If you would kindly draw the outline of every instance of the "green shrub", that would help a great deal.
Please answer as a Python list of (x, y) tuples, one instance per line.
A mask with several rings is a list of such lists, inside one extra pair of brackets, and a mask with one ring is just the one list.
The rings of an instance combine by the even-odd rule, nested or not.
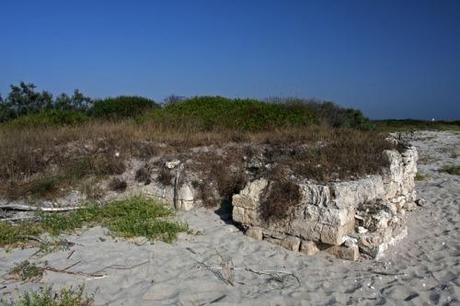
[(8, 121), (14, 118), (15, 116), (11, 109), (10, 108), (5, 102), (1, 101), (0, 104), (0, 123)]
[(120, 96), (113, 98), (108, 98), (101, 100), (95, 101), (89, 111), (90, 115), (96, 118), (112, 119), (133, 118), (138, 117), (147, 111), (159, 107), (154, 101), (146, 98), (134, 96)]
[(186, 128), (191, 126), (200, 130), (226, 129), (245, 130), (254, 131), (285, 127), (294, 127), (310, 125), (315, 122), (315, 118), (313, 110), (306, 104), (289, 104), (265, 102), (251, 99), (230, 99), (217, 96), (213, 97), (209, 96), (202, 96), (167, 104), (160, 110), (154, 113), (154, 119), (168, 125), (179, 127)]
[(6, 124), (11, 127), (17, 127), (15, 128), (26, 127), (51, 126), (70, 125), (74, 125), (82, 123), (88, 121), (88, 116), (83, 112), (77, 111), (54, 109), (47, 110), (37, 113), (33, 113), (20, 116)]
[(320, 121), (324, 122), (333, 127), (349, 128), (370, 129), (371, 127), (368, 119), (363, 115), (361, 111), (355, 109), (349, 108), (343, 108), (331, 102), (327, 102), (321, 103), (312, 102), (311, 105)]
[(53, 99), (51, 94), (47, 91), (39, 92), (36, 91), (36, 86), (31, 83), (20, 82), (20, 85), (10, 85), (11, 90), (5, 100), (5, 104), (9, 107), (10, 111), (14, 113), (15, 116), (25, 115), (26, 114), (39, 112), (43, 110), (51, 108), (53, 103)]

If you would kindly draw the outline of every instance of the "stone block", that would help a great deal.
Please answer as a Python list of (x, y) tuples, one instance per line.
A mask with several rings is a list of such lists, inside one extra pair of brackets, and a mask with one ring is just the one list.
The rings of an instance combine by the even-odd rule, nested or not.
[(317, 254), (320, 250), (315, 242), (311, 241), (307, 241), (305, 240), (301, 242), (300, 248), (300, 252), (309, 256), (312, 256)]
[(257, 240), (263, 240), (263, 233), (262, 228), (258, 227), (251, 227), (247, 229), (245, 234), (249, 237), (250, 237)]
[(347, 246), (344, 245), (328, 247), (327, 252), (337, 257), (342, 259), (354, 261), (358, 260), (360, 255), (358, 245), (354, 244), (355, 245)]
[(282, 240), (281, 241), (280, 245), (289, 250), (294, 251), (299, 251), (301, 243), (301, 241), (300, 239), (296, 237), (289, 236)]

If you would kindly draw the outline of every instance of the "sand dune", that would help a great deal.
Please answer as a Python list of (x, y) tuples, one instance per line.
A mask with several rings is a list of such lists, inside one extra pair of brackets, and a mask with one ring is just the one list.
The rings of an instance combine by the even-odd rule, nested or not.
[[(460, 158), (451, 152), (460, 149), (460, 134), (445, 132), (417, 132), (413, 141), (420, 154), (419, 171), (426, 176), (425, 180), (417, 182), (418, 196), (426, 201), (424, 206), (411, 213), (408, 223), (409, 233), (407, 237), (392, 248), (378, 261), (365, 261), (353, 262), (340, 260), (325, 254), (312, 257), (289, 251), (266, 242), (253, 240), (243, 235), (236, 227), (221, 220), (218, 215), (203, 209), (181, 213), (177, 217), (187, 222), (197, 234), (182, 234), (174, 244), (158, 242), (152, 244), (141, 240), (129, 241), (109, 237), (105, 229), (96, 227), (65, 238), (76, 243), (68, 250), (55, 252), (42, 257), (33, 257), (33, 261), (38, 263), (47, 261), (49, 266), (61, 269), (77, 263), (67, 271), (87, 273), (84, 275), (74, 275), (48, 271), (40, 283), (23, 283), (4, 280), (0, 284), (0, 293), (5, 297), (14, 296), (20, 291), (45, 285), (52, 285), (56, 288), (71, 285), (85, 284), (86, 292), (95, 294), (95, 305), (232, 305), (236, 304), (253, 305), (395, 305), (460, 305), (460, 177), (437, 171), (446, 164), (460, 163)], [(15, 249), (10, 251), (0, 250), (0, 274), (5, 274), (17, 263), (30, 257), (37, 249)], [(234, 266), (232, 278), (226, 274)]]

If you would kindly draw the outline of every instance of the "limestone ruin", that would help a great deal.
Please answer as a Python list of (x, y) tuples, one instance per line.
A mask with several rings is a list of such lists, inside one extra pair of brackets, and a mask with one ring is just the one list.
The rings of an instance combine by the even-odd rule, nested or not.
[[(405, 224), (406, 212), (415, 208), (416, 197), (414, 180), (417, 169), (416, 164), (418, 156), (415, 147), (409, 146), (401, 153), (396, 150), (388, 150), (383, 153), (388, 165), (378, 174), (352, 180), (331, 182), (322, 184), (294, 176), (287, 176), (286, 181), (298, 194), (294, 201), (284, 208), (282, 218), (272, 218), (263, 215), (267, 198), (279, 182), (268, 179), (262, 175), (253, 175), (240, 191), (231, 198), (233, 207), (232, 216), (233, 222), (240, 225), (247, 235), (255, 239), (268, 241), (294, 251), (299, 251), (308, 255), (313, 255), (323, 250), (344, 259), (355, 260), (361, 257), (374, 258), (380, 257), (386, 249), (407, 234), (407, 228)], [(204, 195), (197, 182), (207, 180), (206, 176), (190, 169), (195, 160), (189, 159), (184, 163), (175, 158), (161, 164), (165, 169), (172, 172), (169, 184), (154, 183), (142, 187), (142, 192), (174, 204), (175, 209), (187, 210), (204, 205)], [(214, 181), (206, 181), (207, 193), (217, 202), (221, 200)], [(243, 164), (248, 174), (252, 168), (264, 167), (263, 163), (255, 167), (253, 159)]]
[(282, 246), (293, 251), (299, 251), (309, 255), (325, 250), (341, 258), (352, 260), (358, 260), (360, 253), (377, 259), (390, 245), (403, 238), (407, 233), (405, 222), (405, 212), (414, 208), (416, 199), (414, 180), (416, 173), (417, 150), (413, 147), (409, 147), (401, 154), (396, 151), (384, 151), (389, 167), (383, 170), (381, 175), (373, 175), (353, 181), (337, 182), (321, 185), (310, 182), (306, 179), (295, 182), (300, 192), (300, 200), (291, 206), (289, 214), (284, 219), (266, 222), (261, 216), (263, 199), (270, 190), (272, 182), (262, 178), (249, 183), (241, 192), (233, 197), (233, 220), (243, 225), (248, 236), (257, 239), (263, 239)]

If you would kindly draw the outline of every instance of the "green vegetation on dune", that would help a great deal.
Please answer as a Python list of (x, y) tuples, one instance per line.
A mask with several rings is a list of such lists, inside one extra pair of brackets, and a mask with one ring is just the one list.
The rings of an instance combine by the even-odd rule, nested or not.
[(253, 131), (270, 130), (282, 128), (303, 127), (318, 124), (324, 124), (334, 127), (357, 128), (367, 128), (366, 124), (368, 120), (358, 110), (342, 108), (330, 102), (324, 103), (318, 103), (313, 101), (300, 99), (279, 99), (274, 102), (251, 99), (232, 99), (216, 96), (199, 96), (167, 104), (162, 108), (152, 114), (151, 118), (175, 128), (186, 127), (190, 125), (199, 130), (209, 131), (226, 129), (235, 130)]
[(5, 126), (12, 128), (42, 127), (49, 126), (77, 125), (86, 122), (90, 119), (88, 115), (84, 112), (79, 111), (65, 110), (54, 109), (50, 110), (45, 110), (41, 112), (36, 113), (32, 113), (20, 116), (7, 122)]
[(295, 98), (272, 98), (267, 101), (252, 99), (233, 99), (217, 96), (199, 96), (188, 98), (170, 97), (165, 105), (161, 106), (151, 99), (137, 96), (120, 96), (94, 100), (83, 95), (79, 90), (75, 90), (73, 95), (62, 94), (54, 97), (47, 91), (38, 92), (35, 85), (22, 82), (17, 85), (11, 85), (11, 92), (3, 99), (0, 95), (0, 122), (7, 122), (11, 127), (74, 125), (90, 120), (108, 120), (135, 119), (139, 121), (154, 121), (166, 128), (181, 128), (207, 131), (227, 129), (250, 131), (256, 131), (290, 127), (300, 127), (321, 124), (336, 128), (377, 129), (383, 131), (406, 131), (423, 129), (442, 130), (460, 130), (460, 121), (431, 121), (407, 119), (399, 120), (392, 119), (369, 121), (359, 110), (341, 107), (331, 102), (318, 102), (314, 100)]
[(296, 126), (309, 125), (315, 122), (315, 116), (313, 110), (307, 105), (300, 105), (296, 106), (287, 104), (267, 103), (255, 100), (243, 99), (237, 99), (233, 100), (222, 97), (203, 97), (196, 97), (182, 101), (165, 105), (162, 109), (154, 113), (152, 119), (179, 126), (185, 125), (191, 122), (200, 130), (228, 129), (257, 130), (267, 129), (286, 126)]
[(134, 118), (142, 115), (146, 112), (153, 109), (159, 108), (159, 105), (152, 100), (147, 98), (135, 96), (121, 96), (113, 98), (107, 98), (100, 100), (96, 100), (88, 110), (88, 114), (92, 117), (97, 118), (111, 119)]
[(80, 209), (74, 211), (63, 213), (39, 213), (40, 222), (26, 222), (16, 225), (11, 225), (6, 223), (0, 222), (0, 245), (7, 245), (27, 240), (31, 236), (35, 236), (45, 233), (49, 233), (53, 235), (58, 235), (62, 233), (67, 233), (84, 226), (90, 226), (101, 225), (108, 228), (115, 235), (128, 238), (139, 236), (154, 240), (162, 240), (166, 242), (170, 242), (174, 240), (179, 232), (187, 231), (187, 225), (169, 219), (175, 214), (172, 210), (152, 200), (140, 196), (136, 196), (124, 200), (114, 201), (104, 205), (90, 204)]
[(170, 99), (162, 108), (151, 99), (135, 96), (128, 96), (110, 97), (103, 99), (93, 100), (76, 90), (72, 96), (62, 94), (54, 98), (49, 92), (44, 91), (40, 92), (36, 91), (35, 85), (21, 82), (20, 85), (11, 85), (11, 91), (4, 99), (0, 99), (0, 122), (7, 122), (11, 127), (73, 125), (90, 120), (108, 120), (135, 119), (143, 122), (147, 120), (156, 122), (166, 128), (181, 128), (207, 131), (229, 129), (233, 130), (256, 131), (281, 128), (310, 126), (314, 124), (323, 124), (335, 127), (369, 129), (369, 120), (358, 110), (341, 107), (331, 102), (317, 102), (313, 100), (294, 98), (275, 98), (265, 101), (254, 99), (232, 99), (216, 96), (200, 96), (189, 98), (178, 98)]

